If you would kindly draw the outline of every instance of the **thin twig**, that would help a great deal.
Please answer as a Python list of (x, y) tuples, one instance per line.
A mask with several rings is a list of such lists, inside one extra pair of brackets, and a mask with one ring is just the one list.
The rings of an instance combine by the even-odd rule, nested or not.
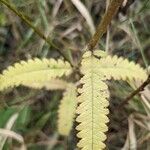
[(91, 51), (93, 51), (94, 48), (103, 35), (107, 30), (107, 28), (111, 21), (113, 17), (117, 12), (123, 1), (124, 0), (112, 0), (108, 7), (108, 9), (105, 13), (102, 19), (102, 20), (98, 26), (95, 33), (89, 42), (87, 46), (87, 49)]
[(135, 95), (139, 94), (139, 92), (143, 91), (146, 86), (150, 83), (150, 75), (149, 75), (146, 81), (142, 82), (144, 83), (134, 91), (127, 97), (125, 99), (117, 108), (117, 110), (119, 110), (132, 99)]
[(29, 19), (20, 12), (11, 4), (5, 0), (0, 0), (0, 2), (4, 4), (6, 6), (11, 10), (24, 21), (27, 25), (31, 27), (35, 32), (36, 33), (44, 40), (51, 46), (55, 48), (59, 53), (60, 55), (64, 57), (64, 59), (68, 61), (73, 67), (74, 65), (69, 59), (61, 50), (60, 48), (59, 48), (55, 45), (54, 44), (51, 40), (44, 35), (38, 28), (33, 25)]

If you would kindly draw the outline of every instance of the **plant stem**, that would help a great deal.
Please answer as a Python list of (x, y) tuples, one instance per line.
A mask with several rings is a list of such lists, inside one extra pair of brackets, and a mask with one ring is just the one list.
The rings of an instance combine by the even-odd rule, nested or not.
[(129, 19), (129, 21), (131, 25), (132, 31), (133, 29), (133, 34), (134, 34), (137, 45), (141, 53), (143, 60), (144, 63), (146, 68), (148, 68), (148, 64), (146, 58), (144, 54), (144, 50), (139, 39), (139, 37), (135, 27), (132, 19)]
[(87, 50), (93, 51), (94, 48), (103, 35), (107, 30), (107, 28), (111, 21), (113, 17), (117, 12), (123, 1), (124, 0), (112, 0), (109, 5), (108, 8), (103, 17), (102, 20), (98, 26), (95, 33), (89, 42), (87, 46)]
[(65, 60), (68, 60), (66, 61), (70, 62), (71, 65), (74, 66), (73, 64), (65, 54), (55, 45), (54, 44), (51, 40), (44, 35), (39, 29), (32, 24), (28, 18), (21, 13), (11, 4), (5, 0), (0, 0), (0, 2), (4, 4), (6, 6), (11, 10), (19, 17), (29, 26), (36, 32), (34, 33), (36, 33), (44, 40), (50, 45), (48, 46), (51, 46), (56, 49), (59, 53), (59, 54), (63, 56)]
[(125, 99), (117, 108), (119, 110), (126, 104), (136, 95), (141, 91), (143, 91), (146, 86), (150, 83), (150, 75), (149, 75), (146, 81), (142, 82), (144, 83), (134, 91), (126, 98)]

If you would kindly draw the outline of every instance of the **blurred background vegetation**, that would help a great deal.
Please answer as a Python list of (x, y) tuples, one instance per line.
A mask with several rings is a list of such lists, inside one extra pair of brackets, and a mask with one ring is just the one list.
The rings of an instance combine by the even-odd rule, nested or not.
[[(72, 150), (76, 149), (76, 144), (78, 140), (75, 135), (76, 132), (74, 128), (69, 137), (62, 137), (57, 134), (57, 109), (62, 95), (62, 91), (56, 91), (34, 90), (23, 87), (19, 87), (14, 89), (10, 89), (0, 94), (0, 128), (6, 128), (11, 130), (18, 134), (18, 140), (7, 139), (0, 135), (0, 150), (17, 150), (25, 147), (30, 150)], [(106, 10), (109, 0), (105, 1), (101, 0), (81, 0), (83, 1), (76, 0), (76, 5), (74, 0), (8, 0), (12, 4), (30, 20), (34, 25), (40, 29), (42, 33), (49, 37), (52, 42), (63, 51), (72, 59), (76, 61), (80, 58), (82, 50), (88, 42), (100, 20)], [(136, 62), (145, 68), (150, 64), (150, 0), (125, 0), (117, 15), (113, 20), (110, 27), (108, 28), (108, 32), (104, 35), (97, 48), (105, 50), (109, 53), (124, 57)], [(110, 119), (108, 135), (107, 144), (107, 149), (114, 150), (122, 149), (123, 150), (131, 149), (148, 150), (150, 149), (150, 93), (148, 88), (143, 97), (137, 96), (127, 105), (119, 111), (115, 110), (123, 99), (133, 91), (126, 82), (109, 82), (111, 94), (110, 105)], [(54, 47), (49, 45), (44, 41), (28, 26), (17, 16), (0, 2), (0, 69), (1, 71), (19, 60), (26, 60), (35, 57), (41, 58), (45, 57), (62, 58), (62, 56), (58, 53)], [(25, 145), (21, 147), (18, 141), (24, 139)], [(84, 7), (79, 7), (82, 3)]]

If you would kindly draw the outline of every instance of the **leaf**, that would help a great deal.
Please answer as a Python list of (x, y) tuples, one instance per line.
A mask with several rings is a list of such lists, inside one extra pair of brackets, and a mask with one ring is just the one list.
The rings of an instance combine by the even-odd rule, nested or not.
[(1, 109), (0, 112), (0, 128), (3, 128), (6, 124), (9, 119), (13, 114), (17, 112), (16, 109), (12, 108), (7, 108), (9, 109)]
[(106, 115), (110, 112), (107, 108), (109, 104), (108, 100), (109, 94), (108, 88), (104, 81), (101, 79), (103, 78), (100, 73), (99, 75), (97, 72), (97, 65), (99, 61), (99, 59), (98, 59), (93, 56), (92, 57), (90, 52), (86, 52), (82, 61), (82, 66), (81, 70), (84, 76), (82, 77), (80, 81), (82, 85), (83, 84), (82, 88), (78, 89), (79, 94), (80, 94), (77, 99), (78, 99), (79, 105), (77, 109), (77, 114), (79, 114), (76, 120), (80, 124), (75, 128), (80, 132), (76, 135), (81, 139), (78, 144), (78, 147), (82, 149), (83, 150), (99, 150), (105, 148), (105, 146), (104, 142), (106, 138), (106, 135), (104, 134), (108, 129), (107, 125), (106, 124), (109, 120), (107, 116)]
[(15, 127), (18, 129), (22, 129), (26, 127), (30, 121), (31, 119), (31, 107), (29, 106), (24, 106), (19, 113), (19, 114), (18, 118), (15, 124)]
[(37, 89), (46, 88), (48, 90), (59, 90), (57, 89), (62, 90), (66, 89), (66, 88), (68, 84), (68, 83), (63, 80), (57, 79), (52, 79), (48, 81), (38, 82), (33, 83), (29, 84), (25, 85), (27, 84), (23, 84), (23, 85), (28, 87)]
[(108, 56), (106, 52), (102, 50), (96, 50), (93, 52), (94, 56), (102, 58), (104, 58)]
[[(18, 117), (18, 113), (13, 114), (9, 119), (8, 119), (6, 124), (4, 128), (10, 130), (12, 128)], [(0, 135), (0, 150), (2, 150), (3, 149), (7, 139), (7, 136)], [(1, 130), (3, 130), (2, 128)]]
[(66, 136), (68, 136), (72, 128), (75, 115), (75, 110), (77, 105), (76, 96), (76, 89), (74, 85), (73, 84), (69, 84), (65, 92), (64, 93), (63, 97), (59, 106), (58, 115), (58, 130), (59, 134)]
[(134, 80), (139, 80), (143, 81), (147, 79), (147, 76), (146, 71), (137, 64), (136, 64), (133, 62), (129, 62), (128, 60), (121, 57), (118, 58), (117, 56), (108, 56), (104, 58), (101, 58), (99, 62), (100, 64), (101, 65), (97, 66), (99, 68), (99, 72), (96, 73), (102, 74), (107, 78), (105, 79), (110, 79), (112, 78), (116, 80), (120, 80), (121, 79), (127, 81), (127, 80), (131, 80), (136, 79)]
[(35, 126), (36, 128), (41, 129), (43, 128), (49, 119), (51, 115), (51, 112), (47, 112), (49, 113), (45, 113), (44, 116), (43, 114), (41, 118), (40, 116), (40, 118), (37, 122)]
[(30, 84), (36, 83), (41, 84), (39, 83), (47, 82), (54, 78), (58, 77), (62, 77), (64, 75), (69, 75), (72, 71), (71, 67), (70, 67), (69, 63), (62, 61), (64, 60), (59, 60), (57, 61), (53, 59), (45, 59), (45, 58), (41, 60), (37, 58), (33, 59), (26, 61), (28, 62), (22, 61), (19, 63), (15, 63), (14, 66), (7, 67), (9, 68), (5, 70), (4, 70), (1, 76), (0, 77), (0, 89), (1, 91), (9, 87), (12, 87), (22, 85), (29, 85), (30, 87)]
[(109, 93), (107, 85), (106, 86), (105, 81), (112, 78), (118, 80), (133, 81), (133, 79), (141, 81), (145, 80), (147, 77), (146, 71), (139, 66), (132, 62), (129, 62), (127, 59), (119, 58), (116, 56), (107, 56), (105, 52), (98, 51), (94, 51), (92, 55), (90, 51), (87, 51), (83, 56), (82, 62), (81, 65), (81, 71), (83, 75), (83, 76), (80, 81), (82, 86), (82, 87), (78, 89), (78, 93), (81, 94), (77, 97), (79, 105), (77, 109), (77, 114), (79, 115), (76, 120), (79, 124), (76, 129), (80, 132), (76, 135), (81, 139), (78, 144), (78, 147), (82, 149), (83, 150), (100, 150), (105, 148), (105, 146), (104, 142), (106, 138), (105, 132), (109, 129), (108, 128), (106, 124), (109, 120), (106, 115), (110, 112), (107, 108), (109, 104), (110, 103), (106, 100), (109, 98)]

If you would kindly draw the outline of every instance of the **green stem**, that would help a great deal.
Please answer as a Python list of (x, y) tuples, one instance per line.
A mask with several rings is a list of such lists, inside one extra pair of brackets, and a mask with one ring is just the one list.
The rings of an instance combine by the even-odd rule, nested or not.
[(102, 20), (98, 26), (95, 33), (89, 42), (87, 46), (87, 49), (91, 51), (93, 51), (94, 48), (103, 35), (107, 30), (108, 25), (110, 24), (113, 17), (117, 12), (119, 8), (123, 1), (124, 0), (112, 0), (109, 5), (108, 8), (103, 17)]
[(73, 64), (69, 59), (57, 46), (53, 44), (51, 40), (44, 35), (41, 31), (30, 22), (28, 18), (21, 13), (11, 4), (5, 0), (0, 0), (0, 2), (4, 4), (6, 6), (11, 10), (18, 16), (29, 26), (44, 40), (51, 46), (55, 48), (59, 53), (59, 54), (63, 56), (66, 61), (67, 59), (68, 63), (69, 61), (71, 65), (74, 66)]
[(148, 64), (146, 58), (144, 54), (144, 50), (140, 42), (137, 31), (136, 30), (133, 22), (132, 19), (129, 19), (133, 33), (135, 36), (136, 42), (141, 53), (144, 63), (146, 68), (148, 68)]

